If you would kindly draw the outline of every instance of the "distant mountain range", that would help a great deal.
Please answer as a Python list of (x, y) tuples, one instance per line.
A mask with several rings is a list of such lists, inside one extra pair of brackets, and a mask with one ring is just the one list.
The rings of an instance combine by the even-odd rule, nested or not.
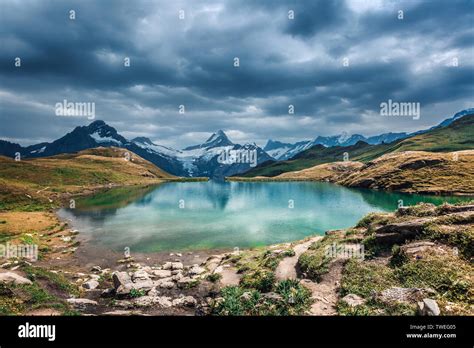
[(141, 137), (128, 140), (122, 136), (112, 127), (108, 125), (103, 121), (97, 120), (86, 126), (76, 127), (73, 131), (50, 143), (44, 143), (23, 147), (18, 144), (0, 140), (0, 155), (14, 157), (18, 151), (23, 158), (30, 158), (51, 156), (64, 153), (73, 153), (87, 149), (98, 147), (109, 147), (113, 146), (127, 149), (146, 159), (167, 172), (178, 176), (193, 177), (204, 176), (214, 178), (219, 178), (247, 171), (252, 167), (252, 162), (237, 163), (220, 163), (219, 156), (224, 152), (230, 153), (237, 151), (247, 153), (254, 151), (256, 155), (255, 164), (273, 160), (268, 154), (255, 144), (233, 144), (222, 130), (214, 133), (205, 143), (178, 150), (155, 144), (149, 138)]
[(344, 132), (338, 135), (332, 136), (317, 136), (313, 141), (301, 141), (294, 144), (275, 141), (270, 139), (263, 149), (272, 157), (277, 160), (286, 160), (292, 158), (297, 154), (310, 148), (316, 145), (322, 145), (326, 147), (341, 146), (348, 146), (355, 145), (359, 140), (369, 144), (374, 145), (385, 143), (389, 143), (415, 135), (424, 133), (430, 130), (442, 127), (446, 127), (454, 121), (468, 114), (474, 113), (474, 109), (470, 108), (457, 113), (452, 117), (445, 120), (436, 126), (430, 128), (430, 129), (418, 131), (413, 133), (407, 133), (403, 132), (399, 133), (394, 133), (390, 132), (379, 135), (368, 137), (358, 134), (349, 135), (348, 133)]
[(380, 157), (385, 154), (407, 151), (449, 152), (474, 149), (474, 109), (472, 114), (466, 113), (461, 116), (454, 118), (440, 126), (433, 127), (426, 131), (414, 133), (406, 138), (397, 140), (390, 143), (370, 144), (360, 140), (355, 145), (326, 147), (320, 144), (316, 145), (297, 154), (288, 160), (267, 162), (260, 165), (239, 176), (248, 177), (254, 177), (259, 176), (272, 177), (289, 172), (295, 172), (321, 164), (344, 161), (346, 157), (350, 161), (357, 161), (366, 163)]
[[(429, 129), (409, 134), (405, 133), (386, 133), (376, 136), (367, 137), (357, 134), (351, 135), (344, 133), (334, 136), (319, 136), (311, 141), (303, 141), (292, 144), (269, 140), (263, 150), (253, 142), (242, 145), (233, 143), (222, 130), (217, 131), (203, 143), (179, 150), (153, 143), (149, 138), (139, 137), (129, 140), (118, 133), (116, 129), (99, 120), (93, 122), (87, 126), (76, 127), (73, 131), (50, 143), (45, 142), (25, 147), (18, 144), (0, 140), (0, 155), (14, 157), (16, 153), (20, 153), (23, 158), (30, 158), (51, 156), (66, 153), (73, 153), (87, 149), (99, 147), (109, 147), (113, 146), (127, 149), (133, 152), (171, 174), (179, 176), (192, 177), (205, 176), (213, 178), (220, 178), (246, 172), (252, 169), (256, 164), (261, 167), (274, 162), (298, 157), (311, 149), (311, 153), (334, 147), (347, 147), (362, 143), (373, 145), (386, 144), (401, 140), (439, 128), (447, 127), (454, 121), (468, 114), (474, 114), (474, 109), (468, 109), (460, 112), (436, 126)], [(224, 153), (251, 153), (255, 154), (256, 163), (249, 161), (237, 161), (223, 162), (220, 156)]]

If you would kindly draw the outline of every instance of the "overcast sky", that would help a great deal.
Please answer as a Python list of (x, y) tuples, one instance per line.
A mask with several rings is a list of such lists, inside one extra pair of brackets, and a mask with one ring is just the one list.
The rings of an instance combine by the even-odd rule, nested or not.
[[(268, 138), (291, 142), (344, 132), (371, 135), (392, 131), (412, 131), (429, 127), (463, 109), (474, 106), (474, 1), (439, 0), (427, 1), (330, 0), (188, 1), (55, 1), (1, 0), (0, 5), (0, 137), (24, 145), (56, 139), (77, 126), (91, 123), (86, 117), (63, 117), (55, 115), (55, 104), (63, 100), (95, 103), (96, 118), (106, 121), (126, 137), (147, 136), (158, 143), (178, 148), (202, 142), (214, 131), (222, 128), (234, 142), (255, 142), (263, 146)], [(380, 104), (390, 99), (401, 102), (420, 102), (421, 118), (380, 116)], [(21, 67), (15, 67), (15, 57), (21, 57)], [(130, 67), (124, 67), (124, 57), (130, 57)], [(294, 105), (294, 115), (288, 114), (289, 104)], [(234, 67), (234, 57), (239, 57), (240, 67)], [(185, 114), (179, 114), (179, 105), (185, 105)], [(74, 10), (76, 18), (70, 20), (70, 10)], [(294, 11), (294, 19), (289, 19), (289, 11)]]

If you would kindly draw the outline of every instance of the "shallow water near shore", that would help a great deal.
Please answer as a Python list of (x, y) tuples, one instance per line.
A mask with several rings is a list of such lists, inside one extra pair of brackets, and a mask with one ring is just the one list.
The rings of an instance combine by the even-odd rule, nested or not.
[(169, 251), (184, 251), (210, 249), (245, 248), (293, 241), (334, 229), (348, 228), (354, 225), (368, 212), (395, 211), (401, 199), (405, 206), (423, 202), (441, 204), (446, 201), (451, 203), (468, 200), (470, 198), (413, 195), (360, 189), (352, 189), (324, 182), (172, 182), (145, 188), (116, 188), (77, 200), (75, 209), (60, 209), (57, 214), (62, 218), (70, 220), (70, 224), (81, 232), (88, 242), (95, 246), (121, 252), (128, 247), (133, 252), (147, 253)]

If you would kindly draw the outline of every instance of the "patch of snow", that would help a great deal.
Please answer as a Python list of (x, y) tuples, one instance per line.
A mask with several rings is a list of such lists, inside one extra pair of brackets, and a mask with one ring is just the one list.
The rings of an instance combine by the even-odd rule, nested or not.
[(94, 133), (88, 135), (92, 138), (98, 143), (114, 143), (120, 145), (122, 145), (123, 144), (119, 141), (111, 137), (105, 137), (101, 136), (98, 132), (94, 132)]

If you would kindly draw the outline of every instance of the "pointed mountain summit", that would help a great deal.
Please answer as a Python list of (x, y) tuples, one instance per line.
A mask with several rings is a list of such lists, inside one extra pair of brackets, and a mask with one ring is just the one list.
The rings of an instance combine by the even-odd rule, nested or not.
[(202, 149), (207, 149), (226, 146), (232, 146), (234, 145), (229, 139), (223, 130), (218, 130), (218, 131), (214, 133), (203, 143), (199, 145), (196, 145), (188, 147), (184, 149), (186, 151), (193, 150), (201, 148)]

